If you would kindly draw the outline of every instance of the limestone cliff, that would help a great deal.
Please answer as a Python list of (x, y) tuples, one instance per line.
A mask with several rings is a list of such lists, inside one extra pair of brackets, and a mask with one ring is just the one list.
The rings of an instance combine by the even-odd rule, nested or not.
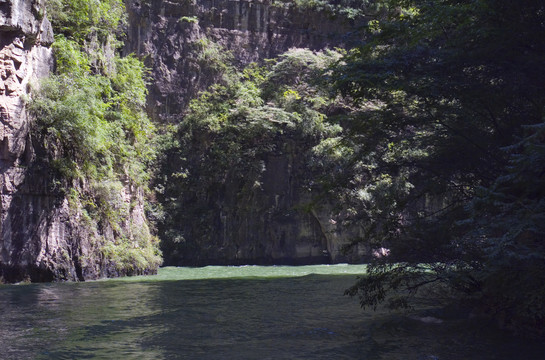
[[(308, 205), (315, 194), (309, 192), (307, 184), (317, 175), (310, 170), (308, 163), (308, 153), (315, 144), (288, 135), (278, 137), (270, 146), (275, 149), (264, 156), (263, 162), (264, 170), (258, 179), (240, 179), (227, 174), (220, 187), (201, 193), (167, 195), (179, 197), (181, 203), (179, 213), (170, 215), (178, 218), (162, 229), (163, 234), (179, 233), (179, 244), (164, 251), (166, 264), (187, 265), (258, 263), (262, 264), (360, 261), (362, 253), (358, 248), (345, 255), (341, 250), (346, 242), (358, 235), (357, 230), (346, 230), (336, 225), (337, 213), (327, 203), (309, 210)], [(150, 87), (149, 111), (159, 123), (176, 123), (183, 119), (188, 102), (221, 76), (221, 71), (201, 60), (199, 54), (211, 44), (218, 44), (231, 53), (239, 67), (276, 56), (294, 47), (317, 50), (341, 45), (350, 40), (350, 33), (356, 25), (353, 20), (335, 16), (330, 13), (297, 8), (290, 2), (258, 0), (189, 0), (165, 1), (129, 1), (130, 25), (127, 50), (146, 57), (152, 71), (153, 82)], [(246, 191), (254, 180), (261, 185), (258, 190)], [(169, 171), (176, 171), (174, 160), (167, 159)]]
[[(54, 40), (51, 25), (45, 13), (45, 2), (41, 0), (1, 0), (0, 8), (0, 194), (0, 282), (69, 280), (82, 280), (133, 273), (152, 272), (157, 268), (121, 267), (109, 257), (106, 245), (114, 242), (118, 235), (109, 227), (98, 227), (86, 217), (81, 204), (70, 199), (65, 189), (59, 190), (59, 179), (53, 172), (50, 161), (55, 155), (34, 130), (34, 119), (27, 110), (27, 102), (31, 96), (31, 88), (39, 86), (39, 79), (49, 75), (54, 66), (53, 54), (50, 46)], [(143, 208), (142, 189), (126, 187), (115, 195), (126, 205), (121, 215), (125, 220), (126, 233), (130, 239), (140, 236), (136, 231), (149, 233)], [(85, 179), (67, 185), (78, 191), (85, 191), (87, 186)], [(135, 247), (139, 246), (134, 239)]]
[(42, 276), (36, 268), (48, 261), (43, 257), (45, 248), (41, 243), (41, 239), (48, 228), (58, 228), (60, 223), (52, 224), (50, 215), (57, 200), (46, 193), (47, 186), (42, 175), (37, 174), (33, 182), (29, 181), (29, 165), (36, 159), (30, 134), (31, 120), (26, 112), (23, 97), (27, 95), (30, 84), (39, 78), (48, 75), (53, 65), (52, 51), (49, 47), (53, 41), (53, 34), (50, 24), (43, 16), (43, 5), (38, 1), (15, 1), (0, 2), (0, 117), (2, 124), (0, 138), (2, 143), (0, 152), (1, 186), (1, 228), (0, 251), (0, 277), (18, 279), (29, 273), (34, 278)]
[(205, 37), (220, 45), (232, 53), (240, 66), (275, 57), (291, 48), (307, 48), (315, 50), (339, 46), (360, 39), (353, 39), (349, 36), (356, 26), (362, 23), (361, 18), (358, 23), (329, 13), (296, 8), (290, 1), (260, 0), (180, 0), (136, 1), (126, 1), (129, 12), (129, 28), (126, 49), (128, 53), (135, 53), (146, 58), (153, 71), (153, 80), (150, 90), (150, 111), (154, 114), (156, 119), (176, 121), (183, 113), (188, 103), (200, 91), (217, 80), (212, 71), (198, 59), (198, 44)]

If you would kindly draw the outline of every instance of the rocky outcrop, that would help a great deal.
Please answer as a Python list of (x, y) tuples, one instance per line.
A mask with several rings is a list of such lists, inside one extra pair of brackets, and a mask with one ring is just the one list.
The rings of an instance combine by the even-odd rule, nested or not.
[[(343, 45), (350, 40), (350, 33), (356, 25), (353, 21), (329, 13), (297, 8), (290, 2), (259, 0), (188, 0), (136, 1), (127, 1), (130, 16), (129, 37), (126, 50), (144, 56), (152, 70), (153, 81), (150, 87), (149, 110), (155, 120), (161, 123), (175, 123), (182, 120), (189, 101), (221, 76), (221, 64), (230, 54), (239, 66), (272, 58), (294, 47), (308, 48), (316, 50)], [(285, 136), (270, 146), (276, 149), (263, 159), (265, 170), (256, 181), (261, 185), (253, 189), (249, 179), (241, 179), (228, 175), (221, 187), (202, 194), (178, 194), (181, 200), (178, 229), (163, 228), (163, 232), (177, 232), (181, 234), (175, 249), (167, 248), (164, 252), (166, 263), (175, 265), (312, 263), (360, 261), (364, 249), (353, 249), (346, 255), (342, 250), (344, 245), (359, 234), (354, 230), (346, 230), (337, 225), (338, 213), (326, 204), (309, 210), (313, 195), (308, 189), (309, 178), (316, 175), (309, 169), (307, 155), (314, 144), (302, 143), (297, 139)], [(202, 61), (203, 52), (208, 61)], [(203, 213), (193, 209), (205, 209)]]
[[(74, 203), (65, 192), (59, 190), (59, 178), (55, 177), (48, 161), (50, 151), (32, 130), (34, 119), (28, 114), (26, 102), (31, 96), (31, 88), (39, 86), (39, 79), (49, 75), (54, 65), (51, 45), (54, 39), (51, 25), (46, 16), (44, 0), (0, 0), (0, 208), (0, 282), (70, 280), (82, 280), (102, 277), (155, 271), (156, 267), (145, 269), (134, 267), (121, 268), (105, 255), (105, 245), (117, 238), (113, 230), (106, 227), (97, 228), (81, 208), (81, 204)], [(121, 214), (125, 219), (126, 234), (135, 238), (135, 248), (138, 236), (149, 235), (143, 208), (143, 195), (141, 189), (132, 189), (127, 186), (115, 195), (124, 206)], [(88, 184), (83, 180), (71, 184), (74, 191), (85, 192)]]
[(0, 277), (7, 279), (18, 279), (26, 275), (36, 278), (50, 278), (52, 274), (39, 274), (37, 262), (44, 247), (35, 238), (48, 225), (51, 210), (56, 202), (55, 198), (47, 195), (46, 191), (47, 187), (41, 174), (35, 177), (33, 184), (28, 183), (29, 165), (36, 159), (30, 133), (31, 121), (25, 109), (24, 97), (28, 95), (29, 87), (38, 79), (49, 74), (54, 62), (50, 46), (53, 41), (53, 35), (50, 23), (43, 16), (43, 4), (39, 1), (0, 1), (0, 142), (1, 200)]

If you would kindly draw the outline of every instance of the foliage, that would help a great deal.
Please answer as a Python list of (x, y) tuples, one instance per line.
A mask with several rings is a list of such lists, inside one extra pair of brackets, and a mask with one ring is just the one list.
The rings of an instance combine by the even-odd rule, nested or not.
[(154, 269), (161, 265), (162, 261), (158, 238), (149, 235), (149, 231), (146, 227), (140, 228), (136, 224), (131, 224), (133, 231), (132, 238), (127, 238), (119, 237), (112, 242), (108, 242), (101, 248), (103, 256), (113, 263), (117, 271), (121, 273), (126, 273), (130, 275), (135, 274), (140, 274), (142, 270)]
[[(147, 92), (146, 85), (147, 71), (142, 62), (133, 56), (120, 57), (115, 51), (121, 31), (126, 14), (122, 0), (53, 0), (48, 3), (49, 14), (56, 34), (53, 46), (56, 63), (56, 73), (43, 81), (35, 91), (29, 105), (37, 120), (33, 130), (46, 151), (45, 159), (57, 173), (57, 183), (69, 199), (70, 204), (81, 211), (88, 226), (103, 233), (113, 232), (116, 244), (103, 241), (103, 255), (110, 256), (109, 260), (133, 273), (140, 269), (150, 269), (158, 266), (157, 243), (152, 241), (148, 228), (140, 234), (141, 240), (137, 240), (126, 224), (132, 216), (131, 201), (139, 201), (138, 189), (146, 189), (150, 178), (148, 167), (155, 157), (153, 142), (155, 129), (144, 110)], [(131, 253), (122, 255), (118, 249), (126, 249)]]
[[(514, 315), (512, 321), (522, 327), (531, 318), (535, 325), (542, 323), (543, 265), (543, 249), (537, 246), (530, 253), (525, 246), (516, 245), (524, 234), (537, 239), (538, 228), (524, 216), (542, 217), (541, 200), (535, 190), (542, 176), (535, 160), (539, 159), (536, 142), (516, 140), (523, 138), (524, 129), (533, 129), (543, 120), (545, 100), (544, 74), (541, 70), (544, 46), (543, 6), (531, 1), (514, 2), (498, 0), (461, 1), (384, 1), (389, 13), (370, 22), (367, 31), (368, 42), (348, 54), (336, 73), (338, 88), (352, 103), (353, 111), (342, 120), (350, 135), (343, 140), (355, 150), (353, 159), (337, 179), (345, 186), (337, 190), (353, 209), (353, 220), (362, 223), (366, 236), (362, 240), (372, 248), (389, 247), (392, 255), (375, 260), (369, 278), (350, 290), (352, 294), (359, 292), (364, 307), (391, 296), (399, 296), (399, 283), (407, 290), (414, 287), (415, 270), (422, 278), (434, 279), (490, 305), (493, 312)], [(524, 203), (515, 200), (523, 182), (537, 195), (524, 196)], [(416, 264), (424, 262), (448, 265), (420, 272)], [(532, 309), (534, 318), (522, 314), (524, 308)], [(513, 199), (511, 204), (500, 204), (502, 200)], [(396, 261), (400, 266), (387, 265)]]
[(545, 122), (529, 126), (524, 126), (524, 135), (520, 141), (503, 150), (509, 153), (509, 162), (505, 172), (488, 188), (480, 189), (471, 205), (472, 215), (471, 219), (472, 231), (467, 236), (481, 239), (484, 252), (483, 266), (479, 273), (479, 277), (483, 285), (483, 298), (487, 306), (494, 312), (500, 315), (505, 325), (536, 329), (542, 329), (545, 324), (545, 285), (545, 247), (543, 243), (543, 235), (545, 231), (545, 178), (544, 174), (545, 162)]
[(85, 53), (81, 51), (80, 46), (77, 42), (67, 39), (62, 35), (57, 35), (54, 43), (52, 47), (55, 53), (55, 58), (57, 70), (57, 73), (62, 74), (71, 74), (77, 77), (81, 77), (84, 76), (90, 72), (90, 65), (89, 56)]
[(189, 16), (191, 17), (186, 16), (182, 16), (179, 20), (179, 21), (184, 22), (197, 24), (198, 22), (198, 18), (195, 16)]
[(335, 101), (328, 98), (327, 87), (321, 78), (331, 64), (341, 57), (335, 50), (316, 53), (306, 49), (292, 49), (277, 58), (269, 61), (263, 66), (252, 64), (240, 71), (232, 67), (223, 71), (230, 76), (224, 76), (222, 82), (215, 84), (191, 102), (188, 113), (178, 127), (177, 140), (169, 150), (162, 173), (166, 175), (158, 188), (164, 189), (159, 199), (165, 206), (166, 217), (162, 224), (163, 250), (176, 259), (183, 250), (192, 249), (195, 253), (211, 239), (215, 215), (220, 211), (222, 191), (227, 187), (239, 199), (248, 199), (261, 191), (261, 182), (267, 168), (267, 158), (286, 151), (286, 143), (291, 140), (303, 144), (308, 157), (312, 156), (312, 147), (322, 140), (335, 135), (340, 131), (340, 127), (326, 123), (328, 109)]
[(113, 34), (120, 37), (122, 33), (121, 27), (126, 23), (127, 14), (122, 0), (47, 0), (47, 7), (48, 16), (54, 28), (56, 34), (61, 34), (79, 43), (97, 36), (99, 42), (105, 42)]
[(224, 77), (228, 77), (232, 71), (233, 54), (219, 44), (206, 37), (203, 37), (195, 42), (197, 55), (196, 61), (201, 66), (201, 71), (210, 72), (212, 77), (215, 78), (219, 76)]
[[(59, 67), (57, 75), (50, 77), (42, 83), (39, 91), (35, 95), (30, 107), (40, 121), (37, 125), (37, 130), (53, 152), (56, 163), (62, 163), (61, 173), (66, 178), (74, 178), (85, 177), (99, 180), (115, 174), (126, 176), (137, 185), (144, 186), (148, 178), (145, 169), (146, 163), (153, 159), (154, 155), (149, 145), (155, 129), (143, 111), (146, 91), (143, 75), (144, 69), (141, 63), (133, 57), (121, 58), (115, 59), (116, 73), (112, 78), (88, 73), (80, 76), (77, 71), (71, 72), (69, 67)], [(62, 73), (59, 71), (67, 69), (70, 71)], [(59, 54), (61, 58), (65, 55)]]
[(334, 16), (340, 16), (346, 19), (353, 20), (365, 16), (369, 14), (373, 14), (380, 10), (383, 4), (380, 2), (365, 0), (296, 0), (292, 1), (282, 0), (276, 1), (272, 6), (293, 6), (302, 10), (311, 10), (321, 12), (325, 12)]

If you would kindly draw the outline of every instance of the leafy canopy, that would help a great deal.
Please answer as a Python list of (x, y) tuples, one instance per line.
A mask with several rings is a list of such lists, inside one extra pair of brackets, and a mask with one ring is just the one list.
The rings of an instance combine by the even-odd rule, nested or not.
[[(538, 168), (543, 137), (539, 135), (545, 113), (545, 74), (542, 69), (545, 46), (544, 7), (533, 1), (482, 0), (476, 1), (392, 1), (384, 1), (388, 12), (370, 21), (366, 31), (366, 42), (349, 53), (336, 71), (337, 87), (351, 101), (354, 110), (344, 116), (343, 123), (350, 135), (344, 141), (355, 150), (353, 159), (339, 177), (339, 192), (353, 209), (354, 221), (360, 221), (365, 231), (362, 241), (372, 248), (390, 248), (390, 256), (377, 259), (368, 276), (348, 291), (352, 294), (360, 294), (363, 306), (373, 306), (389, 297), (394, 305), (407, 305), (406, 298), (426, 283), (437, 282), (476, 298), (517, 325), (538, 328), (545, 317), (540, 305), (543, 301), (544, 248), (538, 245), (541, 231), (535, 219), (543, 217), (539, 188), (543, 174)], [(420, 266), (421, 262), (440, 265)]]

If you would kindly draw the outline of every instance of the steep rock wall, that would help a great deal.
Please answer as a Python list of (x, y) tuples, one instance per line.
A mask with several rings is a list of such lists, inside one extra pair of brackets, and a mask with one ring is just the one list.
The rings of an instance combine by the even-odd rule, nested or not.
[[(219, 172), (220, 183), (215, 184), (204, 179), (202, 185), (191, 188), (192, 193), (182, 192), (186, 189), (180, 185), (181, 193), (167, 192), (166, 197), (178, 196), (179, 209), (174, 208), (173, 220), (161, 228), (170, 247), (164, 249), (165, 263), (175, 265), (204, 265), (283, 264), (294, 265), (337, 262), (359, 262), (365, 253), (363, 248), (355, 248), (345, 253), (342, 248), (359, 234), (355, 228), (348, 229), (337, 224), (341, 214), (332, 204), (316, 202), (316, 195), (320, 191), (311, 185), (319, 175), (311, 170), (309, 165), (311, 154), (309, 142), (292, 133), (277, 137), (269, 145), (271, 150), (259, 156), (262, 169), (248, 171), (242, 177), (240, 164), (233, 164), (232, 171)], [(198, 171), (199, 165), (195, 164), (188, 169), (195, 175)], [(196, 154), (194, 161), (202, 161)]]
[[(45, 0), (0, 0), (0, 205), (0, 282), (70, 280), (81, 280), (132, 273), (152, 272), (156, 269), (121, 269), (104, 256), (103, 249), (104, 244), (115, 239), (115, 235), (111, 229), (90, 227), (79, 204), (71, 204), (64, 192), (58, 190), (57, 181), (48, 162), (48, 150), (32, 131), (34, 119), (28, 114), (25, 100), (31, 96), (30, 89), (39, 84), (39, 79), (49, 75), (54, 66), (53, 55), (50, 46), (54, 40), (51, 26), (45, 15)], [(119, 195), (126, 204), (126, 226), (147, 230), (141, 189), (131, 189), (127, 187)], [(77, 189), (86, 189), (85, 180), (70, 185)]]
[(146, 57), (148, 64), (153, 70), (153, 82), (150, 88), (150, 109), (156, 119), (175, 121), (181, 117), (188, 103), (199, 92), (217, 80), (214, 72), (198, 61), (199, 41), (206, 37), (230, 51), (241, 66), (266, 59), (273, 58), (291, 48), (298, 47), (316, 50), (340, 46), (348, 42), (360, 40), (351, 38), (350, 34), (359, 23), (326, 13), (299, 9), (289, 2), (261, 0), (182, 0), (136, 1), (126, 1), (129, 12), (129, 27), (126, 51)]
[[(262, 186), (251, 190), (254, 179), (241, 179), (228, 175), (221, 187), (196, 194), (179, 194), (182, 199), (180, 219), (177, 228), (164, 228), (163, 232), (180, 232), (181, 245), (165, 251), (165, 263), (179, 265), (238, 264), (250, 263), (269, 264), (287, 263), (292, 264), (331, 262), (360, 261), (364, 249), (354, 249), (346, 255), (341, 249), (350, 240), (359, 235), (356, 229), (343, 229), (335, 222), (336, 214), (327, 203), (310, 211), (306, 208), (314, 196), (308, 189), (308, 183), (315, 175), (308, 167), (308, 153), (315, 144), (305, 143), (294, 138), (280, 137), (271, 146), (275, 149), (263, 159), (265, 170), (256, 181)], [(303, 47), (315, 50), (344, 45), (356, 25), (353, 21), (333, 16), (329, 13), (297, 9), (289, 2), (250, 0), (188, 0), (166, 1), (127, 1), (130, 17), (129, 39), (126, 50), (146, 57), (153, 74), (149, 100), (150, 113), (159, 123), (176, 123), (183, 118), (188, 102), (202, 90), (217, 80), (222, 72), (199, 60), (199, 53), (203, 51), (203, 39), (211, 40), (232, 53), (236, 63), (240, 66), (274, 57), (293, 47)], [(191, 211), (196, 208), (205, 209), (205, 213)]]
[(52, 29), (47, 19), (43, 18), (43, 5), (38, 1), (14, 1), (0, 2), (0, 113), (1, 127), (0, 139), (1, 203), (0, 277), (18, 280), (28, 274), (34, 278), (49, 278), (51, 274), (41, 274), (36, 268), (45, 265), (44, 250), (40, 233), (48, 232), (45, 228), (58, 228), (58, 221), (54, 226), (50, 215), (58, 199), (46, 193), (47, 184), (43, 176), (37, 175), (33, 182), (29, 181), (29, 165), (36, 159), (30, 133), (31, 121), (25, 109), (23, 97), (28, 95), (28, 88), (31, 83), (44, 76), (48, 75), (53, 65), (52, 51), (49, 47), (53, 41)]

